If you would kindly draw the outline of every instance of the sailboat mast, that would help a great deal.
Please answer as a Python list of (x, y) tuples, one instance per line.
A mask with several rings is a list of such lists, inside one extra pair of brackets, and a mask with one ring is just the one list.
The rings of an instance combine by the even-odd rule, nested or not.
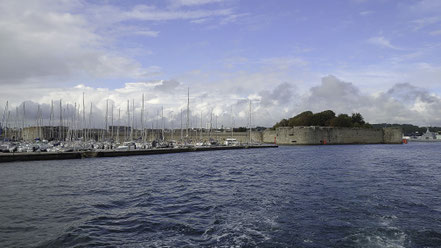
[(160, 117), (159, 110), (157, 110), (156, 121), (156, 136), (159, 141), (159, 138), (160, 133), (159, 128), (160, 130), (159, 124), (159, 119)]
[(131, 136), (131, 140), (135, 139), (134, 138), (135, 132), (134, 134), (135, 130), (135, 110), (134, 99), (132, 99), (132, 121)]
[(103, 141), (107, 138), (108, 124), (108, 105), (109, 101), (107, 98), (106, 103), (106, 109), (105, 124), (105, 129), (103, 135)]
[(22, 131), (24, 131), (25, 125), (26, 114), (26, 110), (25, 105), (26, 105), (24, 101), (23, 104), (23, 114), (22, 127)]
[(62, 124), (63, 126), (62, 121), (62, 99), (60, 99), (59, 112), (59, 139), (61, 142), (62, 138)]
[(163, 107), (162, 105), (161, 108), (161, 119), (162, 125), (161, 123), (162, 127), (162, 138), (163, 142), (165, 140), (164, 133), (165, 124), (164, 122)]
[(4, 139), (8, 138), (7, 137), (7, 133), (8, 129), (7, 120), (6, 123), (4, 123), (6, 118), (6, 114), (8, 111), (8, 102), (7, 100), (3, 114), (2, 121), (1, 125), (2, 124), (5, 128), (5, 130)]
[(36, 120), (37, 134), (38, 138), (41, 137), (40, 134), (40, 125), (39, 121), (40, 111), (40, 104), (37, 104), (37, 111)]
[[(146, 118), (145, 135), (145, 141), (147, 142), (149, 140), (149, 136), (148, 127), (147, 121), (149, 118), (149, 112), (150, 111), (146, 110), (146, 115), (145, 120)], [(151, 133), (153, 133), (153, 130), (151, 130)]]
[[(111, 112), (111, 127), (112, 125), (111, 134), (111, 139), (113, 140), (114, 138), (114, 104), (112, 101)], [(113, 141), (111, 142), (113, 143)]]
[(180, 127), (181, 133), (181, 142), (183, 139), (183, 112), (181, 108), (181, 123)]
[(190, 112), (189, 103), (190, 105), (189, 94), (189, 86), (188, 88), (188, 92), (187, 107), (187, 116), (186, 131), (186, 137), (190, 136), (189, 135), (189, 124)]
[(200, 140), (202, 143), (202, 137), (203, 139), (202, 135), (203, 137), (202, 131), (203, 133), (203, 114), (201, 110), (200, 125)]
[(120, 119), (121, 109), (119, 106), (118, 113), (118, 122), (117, 135), (116, 133), (117, 137), (117, 143), (121, 142), (120, 141), (120, 132), (119, 134), (121, 124), (120, 123)]
[(251, 145), (251, 110), (252, 112), (251, 105), (251, 98), (249, 101), (249, 142)]
[(74, 106), (74, 110), (72, 119), (73, 131), (73, 138), (76, 139), (77, 125), (76, 118), (77, 120), (77, 104), (75, 101)]
[(83, 106), (82, 113), (82, 133), (83, 139), (84, 141), (86, 137), (85, 136), (86, 123), (85, 118), (85, 104), (84, 93), (83, 91), (82, 104), (82, 108)]
[(9, 130), (10, 128), (9, 122), (10, 116), (10, 112), (8, 109), (8, 114), (6, 120), (6, 121), (5, 125), (6, 123), (5, 130), (6, 128), (5, 133), (5, 137), (7, 137), (8, 128)]
[(66, 134), (65, 141), (66, 139), (67, 141), (70, 136), (71, 131), (70, 126), (69, 119), (68, 117), (70, 112), (69, 110), (69, 106), (70, 105), (66, 104), (66, 109), (63, 108), (63, 116), (65, 117), (64, 122), (64, 126), (68, 129), (66, 130), (65, 128)]
[(14, 124), (16, 131), (17, 129), (17, 136), (18, 134), (17, 140), (19, 136), (20, 138), (22, 133), (20, 130), (19, 127), (19, 108), (17, 107), (16, 106), (15, 122), (15, 126)]
[(209, 138), (211, 138), (212, 128), (212, 123), (213, 113), (213, 109), (211, 109), (210, 115), (210, 119), (209, 134)]
[(89, 126), (88, 131), (89, 141), (92, 137), (92, 102), (90, 102), (89, 120)]
[[(69, 104), (66, 104), (67, 111), (65, 117), (66, 118), (65, 123), (67, 124), (68, 130), (68, 136), (65, 137), (67, 137), (72, 141), (74, 133), (74, 112), (73, 110), (69, 108)], [(69, 117), (70, 115), (70, 119)], [(72, 109), (72, 106), (71, 107)]]
[(170, 127), (171, 131), (171, 140), (174, 140), (174, 125), (173, 118), (174, 120), (173, 115), (173, 111), (171, 111), (170, 114), (171, 128)]
[(144, 94), (142, 94), (142, 99), (141, 114), (141, 137), (144, 143), (145, 140), (144, 125)]
[(127, 100), (127, 120), (126, 135), (125, 140), (127, 141), (129, 137), (129, 130), (128, 130), (130, 126), (130, 108), (129, 104), (130, 106), (129, 100)]

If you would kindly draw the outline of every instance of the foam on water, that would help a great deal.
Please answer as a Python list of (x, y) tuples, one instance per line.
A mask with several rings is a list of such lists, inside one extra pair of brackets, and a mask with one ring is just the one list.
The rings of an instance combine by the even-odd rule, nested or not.
[(342, 247), (376, 247), (380, 248), (382, 247), (395, 248), (408, 247), (406, 243), (407, 239), (407, 235), (402, 231), (396, 228), (388, 227), (390, 228), (365, 229), (357, 233), (348, 236), (342, 239), (338, 244)]

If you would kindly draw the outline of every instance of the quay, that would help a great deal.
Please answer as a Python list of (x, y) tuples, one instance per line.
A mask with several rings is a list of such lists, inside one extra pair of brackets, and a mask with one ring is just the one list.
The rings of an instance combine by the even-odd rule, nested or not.
[(99, 151), (89, 151), (67, 152), (35, 152), (13, 153), (0, 153), (0, 163), (4, 162), (25, 161), (53, 160), (76, 159), (88, 158), (107, 157), (132, 156), (166, 154), (172, 153), (195, 152), (225, 150), (246, 149), (269, 148), (277, 148), (277, 145), (243, 145), (239, 146), (225, 146), (203, 147), (174, 148), (163, 148), (130, 150), (126, 151), (105, 150)]

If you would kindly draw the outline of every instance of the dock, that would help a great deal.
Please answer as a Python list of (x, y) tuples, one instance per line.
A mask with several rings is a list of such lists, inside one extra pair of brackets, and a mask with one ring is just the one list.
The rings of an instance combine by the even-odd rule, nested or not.
[(174, 148), (165, 148), (143, 149), (139, 149), (123, 151), (107, 150), (89, 151), (67, 152), (35, 152), (13, 153), (0, 153), (0, 163), (8, 162), (23, 161), (57, 160), (74, 159), (96, 158), (105, 157), (135, 156), (147, 155), (168, 154), (173, 153), (196, 152), (226, 150), (247, 149), (270, 148), (277, 148), (277, 145), (244, 145), (242, 146), (225, 146), (203, 147)]

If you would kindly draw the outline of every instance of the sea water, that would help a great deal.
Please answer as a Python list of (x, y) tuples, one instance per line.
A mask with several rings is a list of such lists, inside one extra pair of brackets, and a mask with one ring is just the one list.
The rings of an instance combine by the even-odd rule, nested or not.
[(251, 149), (143, 156), (73, 160), (0, 163), (0, 247), (186, 247), (441, 247), (441, 143), (411, 143), (407, 145), (283, 146), (276, 149)]

